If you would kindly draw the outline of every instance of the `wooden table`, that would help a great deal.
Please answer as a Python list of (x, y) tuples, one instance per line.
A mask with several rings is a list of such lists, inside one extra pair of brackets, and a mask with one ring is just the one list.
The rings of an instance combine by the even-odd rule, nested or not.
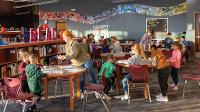
[(44, 96), (46, 101), (48, 98), (48, 80), (50, 79), (65, 78), (69, 79), (70, 83), (70, 111), (74, 111), (74, 90), (75, 86), (74, 81), (77, 81), (77, 94), (76, 92), (77, 99), (80, 99), (80, 76), (85, 72), (85, 68), (81, 67), (76, 67), (69, 65), (71, 66), (66, 65), (68, 66), (47, 66), (47, 68), (42, 69), (42, 72), (47, 74), (46, 78), (45, 76), (44, 79), (44, 93), (45, 91)]
[[(117, 91), (120, 95), (121, 91), (121, 87), (122, 89), (121, 84), (121, 73), (123, 68), (128, 68), (129, 66), (128, 60), (118, 60), (114, 62), (116, 66), (116, 83)], [(148, 64), (148, 62), (144, 60), (143, 59), (144, 62), (143, 63), (149, 65), (147, 66), (152, 67), (150, 64)]]

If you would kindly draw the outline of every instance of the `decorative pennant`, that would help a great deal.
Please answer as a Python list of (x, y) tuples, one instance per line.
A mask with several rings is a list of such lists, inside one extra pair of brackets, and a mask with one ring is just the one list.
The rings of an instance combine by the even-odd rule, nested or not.
[(131, 13), (137, 13), (152, 16), (172, 16), (181, 14), (186, 13), (186, 2), (173, 6), (169, 7), (155, 7), (146, 5), (136, 4), (120, 5), (104, 12), (95, 16), (83, 16), (76, 12), (53, 12), (39, 11), (39, 15), (40, 19), (49, 20), (66, 19), (85, 24), (94, 24), (100, 22), (109, 18), (113, 16), (122, 14)]

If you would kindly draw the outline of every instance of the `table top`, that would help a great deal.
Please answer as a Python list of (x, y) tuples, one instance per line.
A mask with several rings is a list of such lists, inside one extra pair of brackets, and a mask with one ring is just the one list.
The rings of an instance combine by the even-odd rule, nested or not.
[(54, 65), (52, 66), (45, 66), (42, 68), (41, 69), (43, 73), (47, 74), (47, 77), (68, 77), (78, 75), (80, 75), (86, 71), (87, 70), (83, 67), (76, 67), (72, 65)]
[(102, 57), (106, 57), (107, 55), (111, 54), (115, 57), (125, 57), (125, 55), (130, 55), (132, 53), (126, 52), (120, 52), (118, 53), (102, 53), (101, 55)]
[[(114, 62), (117, 66), (125, 67), (129, 67), (130, 64), (129, 64), (128, 60), (118, 60)], [(151, 65), (152, 67), (151, 62), (150, 60), (145, 60), (143, 59), (142, 65), (148, 65), (150, 67)]]

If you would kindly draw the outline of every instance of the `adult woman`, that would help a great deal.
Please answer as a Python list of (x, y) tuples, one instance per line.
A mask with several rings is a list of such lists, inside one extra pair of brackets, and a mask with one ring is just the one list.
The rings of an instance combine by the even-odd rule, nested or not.
[(148, 28), (147, 31), (143, 36), (140, 42), (141, 48), (145, 49), (144, 50), (144, 51), (147, 50), (149, 51), (150, 46), (152, 42), (153, 30), (152, 28)]
[[(85, 67), (89, 75), (91, 76), (93, 83), (97, 83), (96, 78), (96, 74), (94, 74), (93, 65), (93, 63), (91, 59), (89, 54), (84, 49), (77, 40), (74, 39), (74, 34), (73, 36), (72, 32), (68, 31), (64, 31), (62, 35), (64, 40), (66, 43), (66, 55), (58, 56), (58, 59), (64, 60), (65, 58), (71, 60), (72, 64), (72, 65), (76, 66), (80, 66)], [(84, 85), (85, 79), (85, 75), (82, 75), (81, 78), (81, 92), (84, 92)]]

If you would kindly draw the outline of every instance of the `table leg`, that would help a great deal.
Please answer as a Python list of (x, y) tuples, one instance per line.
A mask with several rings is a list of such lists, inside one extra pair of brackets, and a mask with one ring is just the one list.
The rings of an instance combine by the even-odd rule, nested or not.
[(48, 100), (48, 78), (46, 77), (44, 77), (44, 94), (45, 100)]
[(70, 77), (70, 111), (73, 112), (74, 110), (74, 79), (73, 81), (74, 77)]
[(81, 94), (80, 91), (80, 76), (77, 76), (77, 94), (76, 95), (77, 99), (80, 99)]
[(121, 81), (120, 78), (121, 80), (120, 75), (121, 71), (120, 73), (120, 67), (118, 66), (116, 66), (116, 81), (117, 91), (119, 95), (121, 92)]

